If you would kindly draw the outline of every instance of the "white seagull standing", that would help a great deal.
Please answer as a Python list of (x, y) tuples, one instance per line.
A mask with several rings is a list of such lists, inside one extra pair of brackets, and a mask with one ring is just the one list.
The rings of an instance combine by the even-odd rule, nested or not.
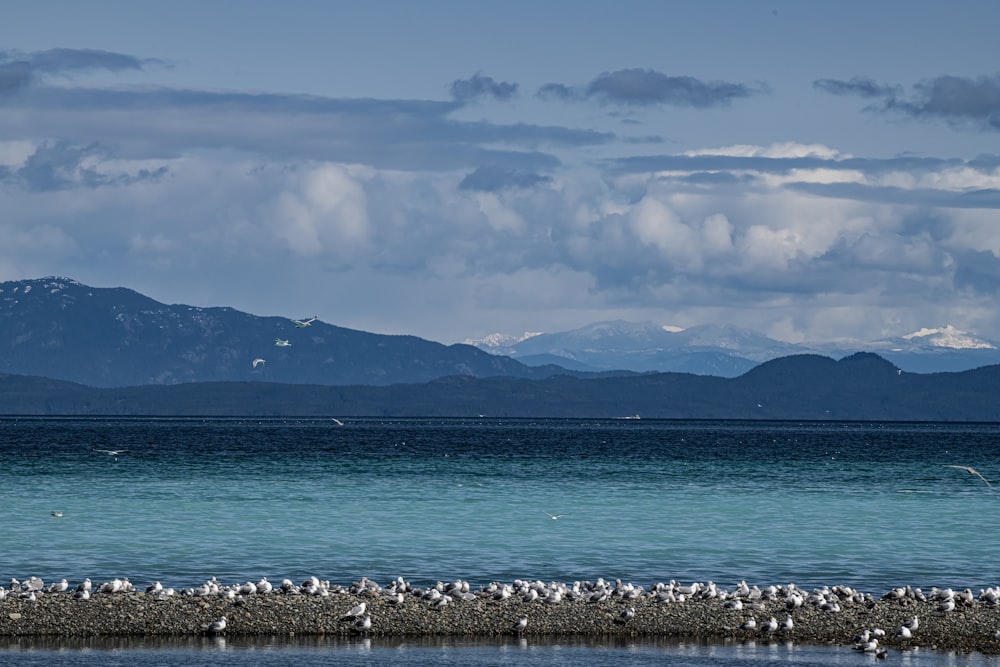
[(355, 623), (355, 626), (360, 632), (365, 633), (371, 629), (372, 625), (371, 616), (366, 614), (363, 618), (358, 619)]
[(202, 626), (204, 630), (210, 633), (219, 633), (225, 630), (227, 626), (227, 621), (226, 616), (223, 615), (218, 619)]
[(518, 635), (523, 635), (527, 625), (528, 621), (528, 616), (521, 616), (518, 620), (512, 627)]
[(358, 618), (364, 615), (367, 607), (366, 603), (363, 601), (357, 605), (353, 607), (345, 613), (345, 618)]

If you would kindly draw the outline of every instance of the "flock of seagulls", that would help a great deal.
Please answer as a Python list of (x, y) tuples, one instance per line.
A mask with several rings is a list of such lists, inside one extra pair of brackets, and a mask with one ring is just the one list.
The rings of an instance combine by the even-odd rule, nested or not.
[[(792, 637), (796, 626), (793, 617), (803, 608), (838, 614), (845, 606), (858, 605), (870, 609), (878, 602), (871, 596), (846, 586), (824, 587), (807, 591), (792, 585), (757, 587), (742, 581), (731, 591), (712, 582), (683, 584), (673, 580), (654, 584), (647, 589), (618, 579), (565, 583), (517, 580), (510, 584), (492, 582), (475, 590), (467, 581), (440, 582), (422, 589), (399, 577), (385, 588), (365, 577), (345, 588), (312, 576), (297, 585), (287, 578), (274, 586), (266, 578), (226, 586), (213, 577), (197, 587), (176, 590), (155, 582), (144, 589), (151, 600), (160, 601), (175, 596), (224, 599), (239, 605), (252, 595), (352, 596), (358, 601), (340, 615), (339, 620), (359, 634), (368, 635), (375, 625), (372, 613), (382, 607), (372, 602), (380, 599), (386, 607), (395, 608), (410, 604), (437, 609), (471, 600), (514, 601), (528, 606), (512, 620), (508, 631), (523, 637), (529, 625), (530, 605), (587, 604), (612, 604), (616, 609), (612, 619), (619, 625), (635, 623), (652, 604), (682, 604), (688, 600), (716, 601), (721, 612), (734, 614), (733, 633), (737, 636)], [(969, 589), (960, 590), (932, 588), (926, 595), (920, 588), (898, 587), (887, 592), (879, 599), (904, 609), (923, 602), (923, 614), (947, 615), (956, 609), (982, 605), (1000, 608), (1000, 587), (984, 589), (976, 595)], [(48, 586), (36, 575), (21, 581), (12, 578), (8, 588), (0, 586), (0, 602), (11, 598), (35, 603), (41, 595), (66, 594), (83, 601), (98, 596), (138, 592), (126, 576), (95, 585), (88, 577), (74, 588), (64, 579)], [(868, 626), (853, 638), (853, 649), (885, 658), (885, 629)], [(906, 647), (916, 638), (922, 620), (918, 612), (898, 625), (892, 638), (897, 646)], [(229, 619), (224, 615), (200, 626), (206, 634), (223, 634), (229, 626)], [(783, 608), (785, 619), (780, 622), (774, 614)]]
[[(319, 320), (318, 316), (314, 316), (300, 320), (294, 319), (289, 320), (298, 328), (310, 327), (313, 322)], [(274, 346), (284, 348), (291, 347), (293, 343), (288, 339), (283, 339), (277, 336), (274, 340)], [(256, 370), (257, 368), (266, 364), (266, 359), (259, 357), (252, 359), (252, 369)]]
[[(299, 585), (286, 578), (275, 587), (266, 578), (225, 586), (213, 577), (198, 587), (176, 590), (155, 582), (144, 590), (152, 600), (164, 600), (175, 595), (202, 598), (218, 597), (239, 604), (250, 595), (307, 595), (328, 597), (339, 593), (363, 598), (343, 613), (339, 620), (364, 637), (374, 629), (371, 601), (381, 598), (388, 607), (400, 607), (408, 602), (439, 609), (453, 603), (486, 598), (498, 601), (514, 598), (524, 604), (552, 605), (573, 602), (584, 604), (619, 603), (614, 623), (629, 624), (640, 616), (635, 601), (657, 604), (681, 604), (688, 600), (717, 600), (721, 609), (744, 615), (733, 631), (741, 636), (792, 637), (795, 626), (793, 616), (797, 609), (812, 607), (831, 613), (841, 612), (841, 605), (859, 604), (871, 608), (875, 599), (846, 586), (822, 587), (808, 592), (793, 585), (763, 587), (749, 586), (744, 580), (731, 592), (711, 582), (685, 585), (674, 581), (654, 584), (648, 589), (620, 581), (575, 582), (571, 584), (516, 580), (511, 584), (492, 583), (474, 591), (467, 581), (439, 582), (422, 590), (399, 577), (385, 588), (364, 577), (349, 587), (335, 586), (312, 575)], [(95, 596), (134, 593), (137, 588), (125, 577), (94, 585), (89, 577), (72, 589), (66, 579), (46, 586), (40, 577), (33, 576), (21, 581), (11, 578), (9, 588), (0, 587), (0, 601), (11, 598), (35, 603), (41, 595), (68, 594), (81, 601)], [(906, 607), (922, 601), (931, 614), (948, 614), (958, 607), (981, 605), (1000, 607), (1000, 587), (984, 589), (976, 596), (971, 590), (933, 589), (926, 595), (919, 588), (899, 587), (886, 592), (880, 599)], [(886, 658), (885, 629), (870, 626), (853, 637), (854, 650), (880, 658)], [(922, 622), (916, 613), (898, 626), (893, 637), (896, 647), (910, 646)], [(230, 625), (226, 614), (201, 626), (204, 633), (222, 636)], [(529, 613), (520, 613), (508, 630), (521, 638), (529, 628)], [(782, 623), (772, 613), (780, 604), (787, 612)], [(1000, 638), (999, 630), (992, 637)]]

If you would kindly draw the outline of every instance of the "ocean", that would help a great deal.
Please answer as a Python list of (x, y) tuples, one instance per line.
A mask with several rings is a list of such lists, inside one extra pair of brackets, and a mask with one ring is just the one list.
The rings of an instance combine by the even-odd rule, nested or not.
[[(645, 587), (663, 581), (799, 585), (802, 589), (842, 583), (877, 596), (898, 585), (981, 589), (1000, 584), (995, 540), (1000, 488), (1000, 424), (619, 420), (375, 419), (232, 419), (0, 418), (0, 582), (34, 575), (48, 581), (104, 581), (125, 575), (140, 589), (155, 581), (177, 588), (195, 586), (214, 576), (224, 583), (316, 577), (346, 586), (364, 576), (386, 585), (398, 576), (419, 585), (463, 579), (476, 586), (522, 579), (565, 582), (619, 578)], [(857, 664), (851, 649), (789, 645), (709, 645), (646, 641), (623, 644), (579, 641), (531, 641), (304, 641), (272, 643), (249, 640), (195, 641), (0, 641), (0, 664), (72, 666), (100, 658), (102, 663), (157, 664), (367, 664), (373, 662), (459, 664), (757, 664)], [(901, 655), (912, 664), (943, 665), (955, 657), (922, 649)], [(992, 657), (962, 656), (962, 664), (994, 664)]]

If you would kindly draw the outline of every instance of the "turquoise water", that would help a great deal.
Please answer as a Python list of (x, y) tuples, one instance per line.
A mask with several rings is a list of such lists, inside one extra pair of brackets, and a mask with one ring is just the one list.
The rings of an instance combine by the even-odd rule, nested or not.
[[(475, 585), (521, 578), (562, 581), (616, 577), (646, 586), (659, 581), (713, 581), (727, 588), (742, 580), (761, 585), (793, 582), (802, 587), (847, 584), (878, 596), (897, 585), (981, 588), (1000, 584), (994, 542), (1000, 494), (1000, 425), (700, 422), (641, 420), (462, 421), (458, 420), (347, 420), (343, 427), (330, 420), (56, 419), (0, 419), (0, 507), (4, 507), (0, 559), (0, 582), (11, 577), (103, 581), (126, 575), (139, 588), (157, 580), (174, 587), (194, 586), (215, 575), (224, 583), (316, 577), (345, 585), (364, 576), (384, 584), (400, 575), (418, 585), (463, 578)], [(949, 465), (972, 465), (987, 481)], [(98, 450), (127, 450), (115, 458)]]

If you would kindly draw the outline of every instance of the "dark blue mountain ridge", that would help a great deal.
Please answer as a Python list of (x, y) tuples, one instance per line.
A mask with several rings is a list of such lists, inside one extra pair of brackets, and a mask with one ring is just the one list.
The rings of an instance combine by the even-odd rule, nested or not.
[(585, 378), (557, 375), (545, 378), (447, 376), (423, 383), (386, 385), (325, 386), (263, 382), (206, 382), (114, 388), (95, 388), (65, 381), (19, 375), (0, 375), (0, 415), (311, 417), (372, 418), (440, 417), (451, 418), (613, 418), (849, 421), (959, 421), (1000, 422), (1000, 364), (959, 372), (920, 374), (903, 372), (889, 361), (870, 353), (859, 353), (837, 360), (809, 353), (768, 361), (736, 379), (674, 372)]
[[(301, 328), (285, 317), (252, 315), (230, 308), (163, 304), (127, 288), (94, 288), (68, 278), (49, 277), (0, 283), (0, 372), (66, 380), (94, 387), (116, 387), (216, 381), (261, 381), (298, 384), (345, 385), (355, 384), (376, 385), (422, 382), (448, 375), (506, 376), (536, 379), (570, 371), (555, 366), (530, 367), (506, 357), (492, 355), (466, 344), (445, 345), (413, 336), (366, 333), (318, 321)], [(274, 345), (277, 338), (290, 342), (286, 348)], [(257, 358), (266, 360), (254, 369), (253, 360)]]

